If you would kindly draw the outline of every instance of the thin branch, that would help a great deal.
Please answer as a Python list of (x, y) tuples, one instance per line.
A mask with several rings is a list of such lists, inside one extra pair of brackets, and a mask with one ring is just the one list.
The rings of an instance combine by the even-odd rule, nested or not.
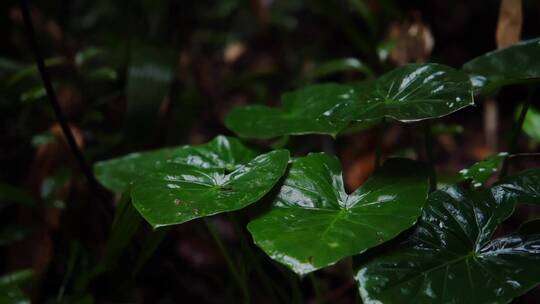
[(25, 31), (29, 45), (32, 50), (37, 66), (40, 75), (48, 97), (48, 100), (62, 129), (64, 136), (73, 154), (76, 158), (84, 174), (92, 184), (97, 184), (94, 174), (86, 162), (81, 151), (77, 145), (68, 123), (62, 111), (60, 106), (42, 56), (37, 43), (35, 32), (30, 15), (28, 1), (26, 0), (21, 0), (21, 8), (25, 27)]

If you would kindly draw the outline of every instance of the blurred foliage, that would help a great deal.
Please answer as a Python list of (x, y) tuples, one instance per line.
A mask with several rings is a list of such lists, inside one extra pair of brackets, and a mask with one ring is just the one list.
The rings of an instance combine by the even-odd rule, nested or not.
[[(286, 0), (159, 1), (97, 0), (50, 1), (38, 0), (31, 3), (32, 20), (61, 106), (68, 119), (76, 140), (90, 163), (140, 149), (204, 142), (218, 134), (229, 134), (223, 124), (224, 115), (234, 107), (246, 104), (278, 105), (280, 94), (307, 82), (328, 81), (359, 81), (387, 71), (400, 63), (395, 59), (414, 61), (437, 61), (458, 67), (468, 60), (495, 47), (494, 32), (498, 8), (496, 1)], [(172, 229), (167, 235), (155, 232), (128, 211), (124, 219), (132, 223), (126, 231), (110, 230), (112, 219), (110, 212), (118, 198), (107, 196), (107, 207), (88, 184), (70, 155), (49, 104), (25, 36), (18, 2), (2, 1), (1, 6), (0, 30), (3, 41), (0, 45), (0, 146), (0, 295), (0, 300), (43, 303), (75, 303), (128, 302), (170, 303), (195, 300), (206, 303), (235, 303), (241, 293), (207, 227), (199, 222)], [(263, 253), (243, 237), (246, 217), (258, 215), (264, 205), (235, 213), (236, 221), (222, 215), (209, 220), (224, 242), (244, 281), (253, 287), (252, 302), (302, 302), (314, 299), (316, 292), (308, 280), (299, 281), (285, 269), (264, 258)], [(280, 145), (288, 145), (299, 154), (312, 150), (322, 150), (340, 154), (345, 167), (353, 168), (345, 174), (348, 188), (354, 188), (366, 178), (372, 163), (372, 148), (377, 140), (377, 130), (372, 128), (361, 134), (338, 139), (334, 146), (323, 137), (284, 138)], [(456, 167), (461, 168), (486, 156), (486, 148), (477, 144), (482, 137), (478, 122), (466, 112), (449, 118), (432, 131), (438, 136), (442, 158), (458, 153)], [(320, 274), (316, 287), (329, 303), (352, 303), (355, 298), (354, 284), (342, 272), (330, 269)], [(388, 135), (381, 139), (384, 153), (416, 155), (417, 131), (399, 124), (387, 126)], [(539, 36), (540, 21), (537, 1), (524, 1), (523, 38)], [(502, 93), (501, 113), (512, 113), (522, 91)], [(120, 249), (106, 246), (110, 235), (124, 240)], [(479, 130), (467, 138), (459, 136), (463, 129)], [(99, 268), (104, 256), (110, 257), (105, 268)], [(510, 116), (502, 123), (509, 125), (514, 120)], [(161, 245), (153, 243), (154, 238), (164, 239)], [(408, 35), (416, 27), (421, 35)], [(524, 125), (533, 125), (534, 114)], [(148, 251), (158, 251), (153, 258)]]

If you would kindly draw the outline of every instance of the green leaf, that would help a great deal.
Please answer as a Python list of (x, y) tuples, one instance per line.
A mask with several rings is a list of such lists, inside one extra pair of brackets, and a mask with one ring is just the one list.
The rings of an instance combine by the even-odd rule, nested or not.
[(21, 304), (29, 304), (31, 303), (29, 297), (26, 296), (17, 285), (0, 285), (0, 303)]
[[(36, 65), (27, 65), (22, 68), (15, 73), (9, 78), (7, 82), (9, 86), (11, 86), (26, 78), (34, 77), (38, 77), (39, 73)], [(61, 65), (67, 62), (64, 58), (58, 57), (52, 57), (47, 59), (46, 59), (44, 63), (46, 67), (51, 67)]]
[(405, 122), (409, 122), (440, 117), (450, 114), (474, 103), (471, 83), (467, 75), (462, 72), (441, 64), (430, 63), (428, 64), (408, 64), (387, 73), (376, 80), (359, 83), (354, 87), (360, 101), (345, 110), (354, 113), (352, 119), (359, 121), (367, 121), (379, 119), (386, 117)]
[(374, 75), (370, 68), (357, 59), (355, 58), (340, 58), (331, 60), (321, 63), (307, 73), (306, 78), (312, 80), (321, 78), (329, 76), (340, 72), (355, 71), (363, 72), (365, 74), (369, 76)]
[(12, 303), (23, 304), (30, 303), (30, 299), (22, 292), (19, 286), (28, 282), (32, 279), (34, 272), (30, 269), (20, 269), (0, 276), (0, 303)]
[(144, 174), (160, 167), (161, 164), (171, 158), (176, 149), (181, 149), (181, 147), (177, 148), (164, 148), (152, 151), (144, 152), (136, 152), (118, 158), (97, 162), (94, 166), (94, 172), (99, 182), (109, 189), (116, 192), (121, 192), (126, 191), (130, 183), (137, 178), (144, 175)]
[(485, 159), (474, 164), (470, 167), (466, 169), (462, 169), (460, 172), (461, 178), (463, 180), (471, 180), (474, 187), (479, 187), (490, 177), (496, 172), (497, 172), (500, 165), (508, 155), (507, 151), (496, 154), (490, 156)]
[(23, 284), (28, 282), (32, 279), (34, 275), (34, 271), (30, 269), (20, 269), (0, 276), (0, 286), (11, 285), (16, 285)]
[[(532, 146), (540, 144), (540, 111), (533, 107), (529, 107), (527, 113), (523, 122), (522, 130), (526, 133), (531, 140)], [(522, 109), (522, 105), (516, 109), (516, 118), (517, 120)]]
[(376, 80), (347, 85), (327, 84), (314, 85), (283, 95), (283, 109), (277, 109), (259, 105), (248, 106), (235, 109), (226, 118), (225, 123), (228, 128), (243, 137), (269, 138), (286, 135), (299, 135), (313, 133), (335, 135), (350, 124), (352, 120), (361, 122), (370, 126), (386, 117), (392, 118), (403, 122), (408, 122), (441, 117), (473, 104), (472, 86), (468, 76), (462, 72), (443, 65), (433, 64), (412, 64), (403, 66), (388, 73)]
[(273, 208), (267, 213), (249, 223), (248, 228), (256, 244), (260, 247), (273, 259), (286, 265), (298, 274), (302, 275), (333, 264), (345, 257), (356, 254), (391, 239), (414, 224), (427, 197), (428, 187), (428, 174), (425, 167), (416, 162), (404, 159), (390, 159), (361, 187), (349, 195), (344, 190), (341, 166), (337, 158), (321, 153), (306, 156), (294, 160), (287, 177), (275, 201)]
[(539, 283), (540, 263), (540, 231), (531, 225), (522, 231), (501, 238), (491, 239), (497, 226), (511, 214), (516, 202), (533, 193), (529, 191), (519, 192), (530, 185), (536, 188), (533, 192), (538, 195), (539, 184), (530, 184), (518, 185), (519, 181), (528, 180), (525, 176), (510, 178), (506, 183), (500, 184), (481, 192), (467, 192), (456, 186), (449, 187), (435, 192), (430, 195), (416, 229), (410, 238), (385, 254), (374, 258), (361, 266), (356, 276), (359, 286), (360, 294), (364, 303), (507, 303), (513, 298), (524, 293)]
[(255, 152), (241, 145), (239, 141), (222, 137), (218, 137), (209, 144), (185, 148), (175, 152), (173, 159), (162, 164), (158, 170), (145, 174), (133, 184), (132, 191), (133, 204), (141, 214), (154, 228), (167, 225), (179, 224), (197, 218), (240, 209), (261, 199), (278, 181), (284, 173), (289, 160), (289, 152), (285, 150), (277, 150), (251, 158)]
[(169, 93), (174, 74), (174, 60), (173, 51), (166, 49), (161, 49), (142, 45), (132, 48), (129, 66), (127, 73), (126, 95), (127, 99), (127, 111), (126, 118), (128, 134), (133, 142), (148, 142), (156, 133), (156, 127), (159, 117), (159, 109), (165, 97)]
[(526, 170), (514, 175), (505, 177), (498, 182), (494, 188), (502, 191), (499, 195), (504, 195), (506, 200), (512, 200), (516, 203), (535, 204), (540, 204), (540, 168)]
[(205, 168), (225, 168), (231, 171), (241, 164), (246, 163), (257, 155), (257, 151), (244, 146), (238, 139), (222, 136), (218, 136), (207, 144), (196, 146), (186, 146), (164, 148), (146, 152), (139, 152), (133, 153), (117, 158), (95, 163), (94, 170), (97, 179), (106, 187), (114, 191), (121, 192), (125, 191), (131, 182), (153, 171), (160, 169), (165, 163), (170, 162)]
[[(260, 105), (253, 105), (237, 108), (231, 111), (225, 119), (225, 123), (227, 127), (242, 137), (269, 138), (287, 135), (299, 135), (312, 133), (321, 134), (328, 134), (334, 136), (341, 130), (349, 124), (350, 120), (347, 110), (353, 102), (357, 102), (358, 97), (352, 86), (333, 84), (320, 84), (305, 87), (299, 90), (287, 93), (282, 96), (283, 108), (278, 109)], [(333, 114), (340, 108), (344, 109), (340, 115)]]
[(540, 77), (540, 61), (537, 56), (540, 52), (540, 38), (536, 38), (531, 40), (523, 41), (512, 46), (487, 53), (468, 62), (463, 66), (463, 70), (471, 74), (471, 78), (475, 87), (484, 94), (490, 93), (504, 86), (538, 80)]

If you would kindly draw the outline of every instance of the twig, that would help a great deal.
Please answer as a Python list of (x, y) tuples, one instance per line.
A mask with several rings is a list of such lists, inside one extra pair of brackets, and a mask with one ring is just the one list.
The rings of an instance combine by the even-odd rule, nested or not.
[(39, 48), (37, 42), (35, 32), (30, 15), (28, 1), (26, 0), (21, 0), (21, 9), (25, 26), (25, 31), (29, 45), (33, 52), (39, 73), (47, 94), (49, 103), (53, 109), (56, 117), (61, 127), (64, 136), (72, 153), (75, 157), (83, 173), (90, 184), (91, 189), (98, 199), (97, 208), (103, 213), (108, 221), (112, 216), (110, 208), (109, 210), (107, 192), (97, 181), (90, 167), (87, 163), (82, 152), (79, 148), (72, 133), (66, 118), (62, 111), (55, 92), (49, 75)]
[(86, 162), (81, 151), (77, 145), (68, 123), (62, 111), (58, 101), (42, 56), (37, 43), (35, 32), (29, 12), (28, 0), (21, 0), (21, 7), (28, 43), (31, 48), (34, 55), (37, 66), (39, 72), (48, 97), (48, 100), (55, 113), (55, 115), (60, 125), (67, 142), (73, 154), (76, 158), (84, 174), (92, 184), (98, 184), (92, 171)]

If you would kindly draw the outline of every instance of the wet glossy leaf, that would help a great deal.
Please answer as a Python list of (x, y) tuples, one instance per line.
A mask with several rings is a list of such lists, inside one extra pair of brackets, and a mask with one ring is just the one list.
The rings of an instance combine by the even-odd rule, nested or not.
[(531, 40), (523, 41), (512, 46), (487, 53), (468, 62), (463, 66), (463, 70), (471, 74), (471, 78), (476, 89), (480, 90), (484, 93), (489, 93), (501, 87), (512, 84), (538, 80), (540, 77), (540, 61), (537, 56), (540, 52), (540, 38), (536, 38)]
[(246, 106), (232, 111), (225, 121), (226, 126), (241, 136), (249, 137), (268, 138), (286, 135), (298, 135), (312, 133), (335, 135), (344, 128), (353, 120), (370, 125), (386, 117), (405, 122), (415, 121), (445, 116), (473, 103), (471, 80), (462, 72), (440, 64), (409, 64), (396, 69), (382, 76), (376, 80), (347, 85), (327, 84), (310, 86), (283, 96), (283, 109), (277, 109), (259, 105)]
[(302, 275), (335, 263), (345, 257), (356, 254), (391, 239), (414, 224), (427, 197), (428, 185), (428, 175), (425, 167), (416, 162), (403, 159), (392, 159), (387, 161), (365, 184), (350, 195), (345, 192), (340, 164), (337, 158), (324, 154), (311, 154), (294, 160), (286, 179), (275, 201), (273, 208), (267, 213), (249, 223), (248, 228), (255, 242), (259, 246), (273, 259), (288, 266), (296, 273)]
[(132, 191), (133, 204), (145, 219), (154, 227), (183, 223), (190, 220), (219, 213), (240, 209), (259, 200), (269, 191), (285, 172), (289, 159), (289, 154), (287, 150), (277, 150), (249, 159), (250, 154), (244, 146), (233, 147), (225, 137), (219, 137), (211, 143), (206, 145), (191, 147), (178, 151), (173, 159), (160, 165), (159, 169), (144, 175), (133, 184)]
[(349, 108), (345, 110), (354, 113), (353, 119), (360, 121), (379, 119), (386, 117), (404, 122), (408, 122), (441, 117), (452, 113), (460, 109), (473, 104), (472, 86), (467, 75), (462, 72), (444, 65), (431, 63), (429, 64), (411, 64), (403, 66), (385, 74), (374, 81), (361, 83), (355, 87), (360, 102), (354, 104), (354, 108)]
[[(279, 109), (261, 105), (252, 105), (238, 108), (231, 111), (225, 120), (226, 126), (239, 135), (245, 137), (269, 138), (287, 135), (299, 135), (313, 133), (335, 135), (350, 123), (350, 114), (346, 110), (352, 103), (357, 102), (358, 97), (352, 87), (347, 85), (329, 84), (306, 86), (302, 89), (284, 94), (282, 98), (283, 107)], [(338, 111), (341, 107), (344, 111)]]
[(529, 169), (514, 175), (503, 178), (496, 185), (498, 186), (493, 188), (502, 190), (501, 195), (505, 195), (507, 200), (511, 199), (515, 202), (530, 204), (540, 204), (540, 169)]
[(461, 169), (460, 173), (462, 180), (471, 180), (474, 187), (480, 187), (490, 177), (496, 172), (497, 172), (500, 166), (503, 161), (508, 155), (505, 151), (497, 154), (489, 156), (485, 159), (474, 164), (470, 167), (466, 169)]
[(519, 181), (528, 180), (523, 176), (510, 178), (506, 183), (500, 184), (482, 192), (467, 192), (455, 186), (434, 192), (430, 196), (414, 233), (408, 240), (382, 256), (373, 258), (361, 267), (356, 277), (359, 283), (360, 293), (364, 303), (507, 303), (513, 298), (529, 290), (540, 282), (540, 250), (540, 231), (537, 225), (532, 225), (520, 232), (499, 238), (491, 239), (496, 227), (512, 213), (515, 203), (527, 198), (532, 192), (521, 192), (522, 188), (534, 185), (537, 196), (539, 184), (517, 185)]
[(100, 182), (102, 184), (109, 189), (116, 192), (122, 192), (127, 190), (129, 183), (148, 172), (152, 171), (160, 167), (162, 163), (172, 158), (175, 150), (181, 149), (184, 147), (178, 147), (176, 148), (165, 148), (157, 150), (145, 152), (136, 152), (118, 158), (97, 162), (94, 166), (94, 170), (96, 177)]
[(97, 179), (106, 187), (114, 191), (121, 192), (126, 190), (129, 183), (150, 172), (160, 168), (168, 161), (170, 161), (181, 164), (197, 166), (205, 168), (226, 168), (231, 171), (236, 168), (237, 164), (242, 164), (252, 159), (257, 155), (257, 151), (244, 146), (238, 139), (221, 136), (219, 136), (207, 144), (196, 146), (185, 146), (165, 148), (152, 151), (132, 153), (125, 156), (96, 163), (94, 169)]

